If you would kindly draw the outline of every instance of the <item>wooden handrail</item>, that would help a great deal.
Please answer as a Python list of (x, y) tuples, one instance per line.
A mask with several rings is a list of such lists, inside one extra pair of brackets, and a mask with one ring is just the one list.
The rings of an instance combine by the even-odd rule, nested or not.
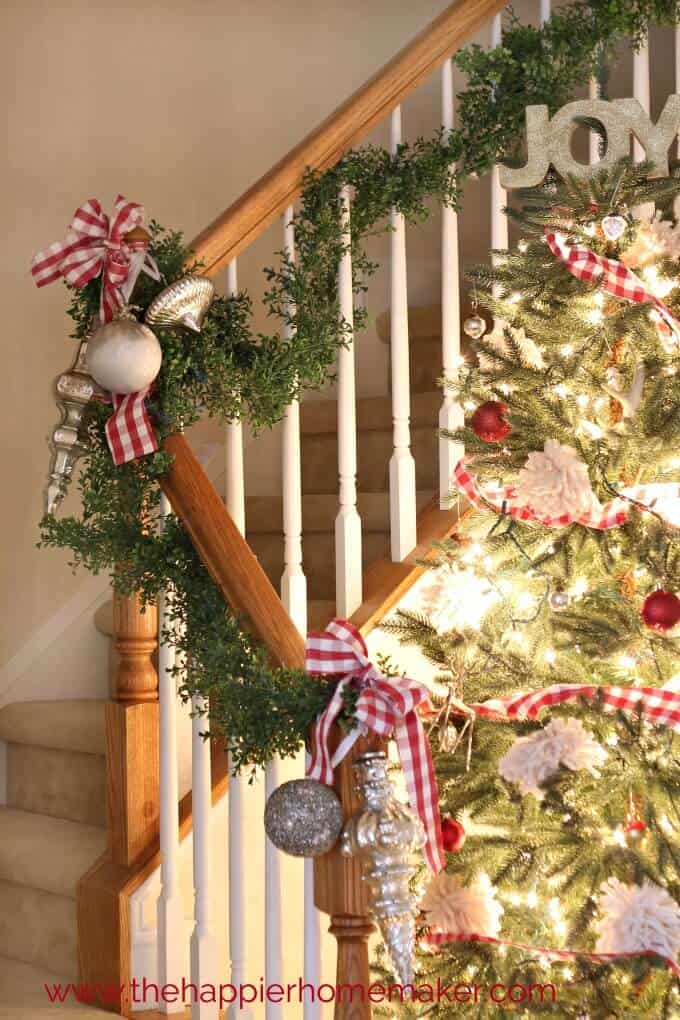
[(506, 6), (507, 0), (456, 0), (452, 4), (368, 81), (251, 187), (220, 216), (196, 237), (192, 244), (196, 256), (204, 262), (206, 275), (213, 276), (250, 244), (300, 195), (302, 177), (306, 169), (321, 171), (334, 165), (351, 146), (366, 137), (372, 128), (388, 114), (430, 74), (474, 35), (481, 26)]

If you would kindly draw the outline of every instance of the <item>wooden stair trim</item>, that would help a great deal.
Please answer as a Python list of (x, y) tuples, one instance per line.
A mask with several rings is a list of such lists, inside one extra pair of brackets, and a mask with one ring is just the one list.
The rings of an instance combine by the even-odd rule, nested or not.
[(456, 0), (370, 79), (194, 239), (191, 246), (195, 254), (204, 264), (206, 275), (214, 276), (229, 262), (250, 245), (300, 195), (302, 178), (305, 170), (322, 171), (334, 165), (352, 145), (361, 140), (426, 78), (473, 36), (478, 29), (506, 6), (505, 0)]
[(364, 574), (364, 597), (361, 607), (351, 616), (351, 620), (365, 636), (370, 633), (411, 588), (428, 568), (420, 561), (426, 561), (436, 555), (431, 544), (449, 537), (460, 521), (460, 509), (441, 510), (436, 495), (419, 513), (417, 519), (417, 544), (403, 562), (394, 562), (385, 558), (376, 561), (369, 566)]

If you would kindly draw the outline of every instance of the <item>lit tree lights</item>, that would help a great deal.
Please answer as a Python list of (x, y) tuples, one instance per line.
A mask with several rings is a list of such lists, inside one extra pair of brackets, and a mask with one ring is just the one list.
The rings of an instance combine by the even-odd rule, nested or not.
[[(680, 689), (680, 379), (680, 229), (672, 214), (680, 177), (646, 181), (646, 167), (624, 163), (586, 183), (552, 177), (539, 189), (520, 193), (521, 210), (507, 213), (519, 226), (524, 240), (471, 274), (482, 304), (494, 319), (494, 329), (474, 341), (475, 358), (461, 367), (457, 385), (467, 424), (450, 438), (465, 444), (466, 456), (455, 477), (471, 504), (452, 539), (440, 546), (419, 612), (399, 611), (385, 626), (405, 643), (416, 643), (439, 670), (431, 735), (448, 847), (446, 875), (424, 895), (418, 981), (473, 981), (486, 985), (552, 981), (558, 1001), (514, 1006), (514, 1016), (664, 1018), (680, 1016), (676, 960), (680, 945), (680, 759), (673, 727), (652, 721), (635, 700)], [(596, 689), (587, 697), (548, 706), (534, 719), (497, 717), (468, 707), (526, 692), (577, 684)], [(399, 1005), (400, 1016), (448, 1017), (466, 1012), (466, 1006), (410, 1002)], [(625, 712), (604, 694), (611, 687), (636, 690)], [(499, 1017), (498, 1004), (479, 1002), (467, 1009), (477, 1017)], [(657, 206), (644, 220), (630, 213), (645, 202)], [(458, 941), (443, 938), (453, 917)], [(486, 927), (469, 931), (467, 917)]]

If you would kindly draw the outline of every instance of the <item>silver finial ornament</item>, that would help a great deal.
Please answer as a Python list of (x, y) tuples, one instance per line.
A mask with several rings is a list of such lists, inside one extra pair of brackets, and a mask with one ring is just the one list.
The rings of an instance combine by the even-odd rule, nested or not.
[(183, 325), (196, 332), (200, 331), (205, 316), (214, 297), (214, 286), (210, 280), (202, 276), (188, 275), (172, 283), (159, 293), (149, 306), (145, 316), (145, 322), (149, 325), (172, 326)]
[(74, 464), (83, 451), (79, 436), (79, 432), (85, 407), (94, 395), (102, 392), (89, 373), (86, 359), (88, 340), (81, 340), (72, 368), (57, 377), (54, 384), (57, 405), (61, 413), (61, 420), (53, 430), (49, 443), (52, 453), (48, 482), (45, 492), (45, 513), (52, 514), (65, 495), (71, 477)]
[(278, 787), (269, 797), (265, 809), (264, 820), (265, 830), (272, 843), (283, 852), (298, 857), (314, 857), (328, 852), (337, 842), (343, 823), (343, 811), (339, 800), (332, 788), (314, 779), (307, 778), (287, 782)]
[(417, 900), (410, 890), (410, 880), (415, 871), (411, 856), (425, 844), (425, 834), (421, 821), (396, 798), (387, 771), (387, 758), (383, 752), (370, 752), (359, 757), (353, 767), (356, 788), (366, 807), (348, 821), (342, 833), (340, 847), (342, 854), (359, 857), (363, 864), (363, 879), (369, 887), (369, 912), (378, 924), (397, 976), (402, 985), (413, 982), (413, 958), (415, 946), (415, 919), (418, 909)]

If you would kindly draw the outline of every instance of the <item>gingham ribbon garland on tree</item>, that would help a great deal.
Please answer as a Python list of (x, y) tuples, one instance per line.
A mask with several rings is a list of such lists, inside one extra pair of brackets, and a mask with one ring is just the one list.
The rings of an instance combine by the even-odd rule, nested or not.
[[(601, 701), (605, 709), (633, 714), (640, 713), (646, 722), (680, 732), (680, 693), (662, 688), (604, 686), (580, 684), (555, 684), (546, 688), (470, 704), (467, 708), (474, 716), (501, 722), (520, 719), (535, 719), (545, 709), (556, 705), (576, 702), (582, 699), (592, 702)], [(456, 711), (455, 704), (451, 711)]]
[(435, 931), (426, 933), (421, 940), (423, 944), (434, 947), (461, 942), (476, 942), (519, 949), (534, 954), (539, 953), (556, 959), (567, 960), (585, 959), (597, 963), (609, 963), (618, 959), (633, 959), (641, 957), (652, 957), (662, 960), (676, 975), (680, 976), (680, 967), (670, 958), (661, 955), (652, 950), (642, 950), (637, 952), (601, 953), (574, 950), (552, 949), (547, 947), (531, 945), (513, 941), (475, 934), (455, 934)]
[[(42, 287), (62, 277), (72, 286), (81, 288), (101, 274), (100, 320), (108, 323), (122, 307), (140, 271), (158, 280), (160, 275), (155, 262), (148, 253), (146, 240), (126, 240), (126, 235), (144, 222), (144, 208), (118, 194), (111, 219), (104, 213), (98, 200), (90, 199), (76, 210), (64, 241), (54, 243), (33, 257), (30, 270), (38, 287)], [(114, 411), (106, 426), (106, 436), (114, 464), (119, 465), (158, 450), (158, 443), (145, 406), (145, 400), (148, 390), (127, 395), (111, 394)]]
[(513, 504), (517, 490), (512, 486), (489, 485), (482, 490), (477, 479), (467, 468), (467, 458), (461, 458), (454, 470), (454, 480), (457, 487), (471, 504), (479, 508), (490, 507), (498, 513), (523, 521), (533, 521), (547, 527), (565, 527), (575, 523), (598, 530), (608, 530), (626, 523), (632, 506), (653, 512), (675, 526), (677, 522), (666, 517), (664, 504), (670, 501), (677, 507), (680, 501), (680, 483), (657, 483), (622, 488), (620, 496), (603, 505), (594, 500), (592, 509), (577, 516), (567, 513), (557, 516), (541, 515), (534, 512), (530, 506)]
[(649, 303), (653, 304), (676, 338), (680, 340), (680, 325), (668, 307), (658, 298), (649, 291), (634, 273), (619, 261), (598, 255), (584, 246), (567, 244), (565, 237), (561, 234), (546, 229), (544, 235), (547, 243), (555, 257), (561, 260), (573, 276), (585, 281), (599, 281), (602, 288), (608, 293), (616, 297), (636, 303)]
[[(387, 677), (381, 674), (369, 660), (367, 648), (360, 632), (346, 620), (334, 619), (324, 632), (309, 632), (306, 646), (306, 668), (309, 673), (340, 678), (327, 708), (319, 715), (313, 730), (312, 753), (307, 775), (328, 785), (332, 784), (334, 767), (342, 760), (362, 733), (372, 732), (382, 737), (394, 736), (404, 774), (410, 802), (423, 823), (427, 839), (424, 854), (429, 868), (437, 874), (445, 865), (441, 831), (438, 792), (428, 738), (417, 710), (429, 708), (429, 691), (425, 685), (403, 677)], [(328, 741), (331, 728), (343, 708), (344, 689), (353, 684), (360, 688), (355, 713), (358, 726), (343, 739), (334, 754), (330, 753)]]

